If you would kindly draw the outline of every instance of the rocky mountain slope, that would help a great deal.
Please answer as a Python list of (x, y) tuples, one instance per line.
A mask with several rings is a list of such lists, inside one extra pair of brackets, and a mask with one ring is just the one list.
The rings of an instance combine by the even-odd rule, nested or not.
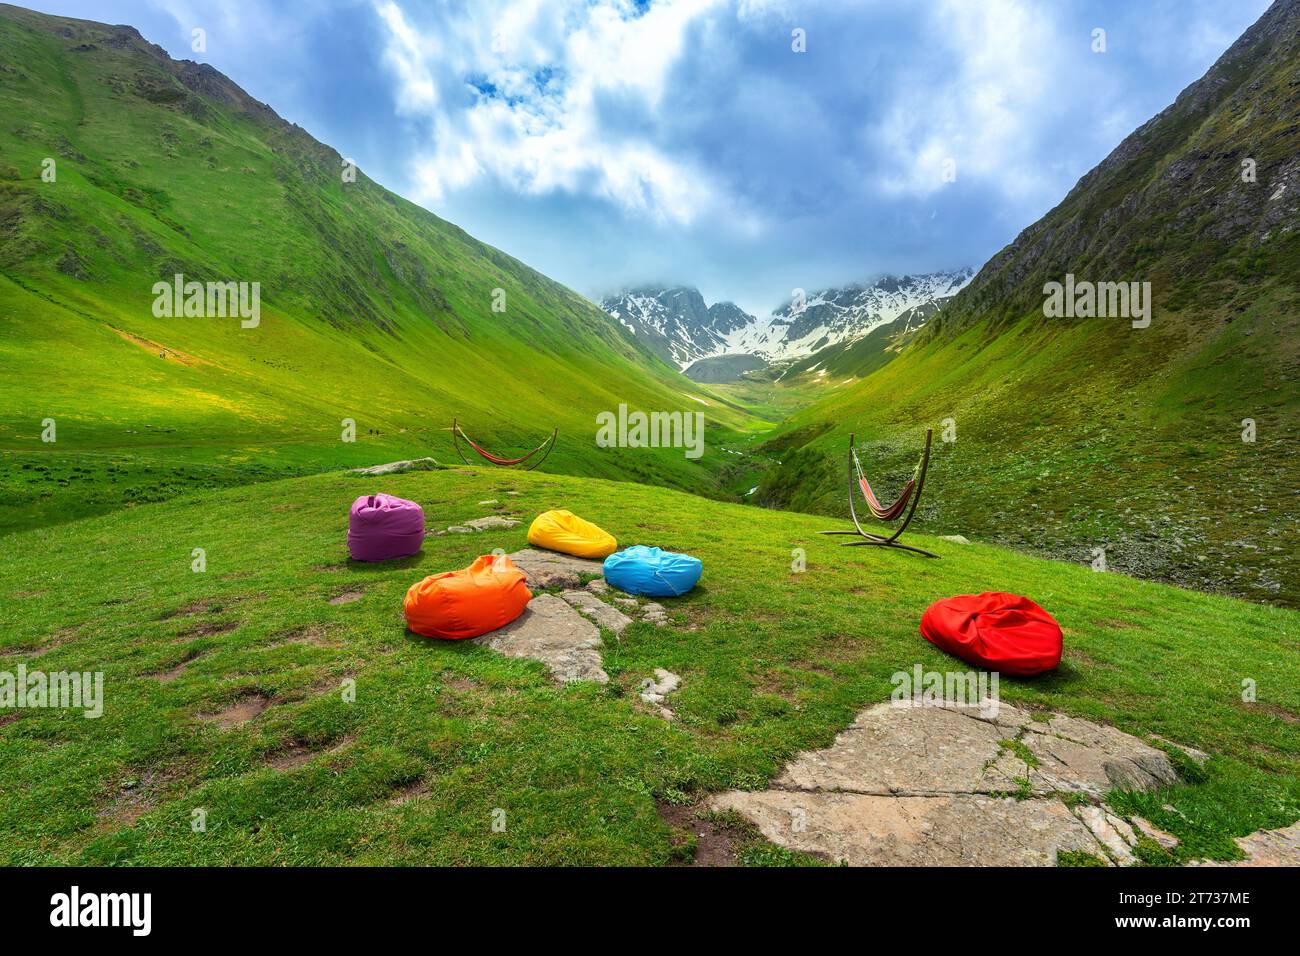
[(910, 313), (917, 318), (930, 314), (969, 281), (973, 269), (901, 277), (885, 276), (870, 283), (823, 290), (810, 295), (800, 293), (762, 320), (726, 301), (707, 306), (696, 288), (645, 286), (605, 298), (601, 307), (660, 356), (686, 370), (697, 359), (748, 353), (770, 363), (806, 357), (825, 347), (857, 339)]
[(698, 289), (683, 287), (662, 287), (645, 286), (605, 298), (601, 303), (602, 308), (649, 348), (666, 361), (684, 369), (697, 359), (726, 352), (729, 337), (755, 322), (755, 318), (730, 302), (720, 302), (708, 307)]
[(822, 290), (812, 294), (793, 297), (762, 322), (755, 323), (729, 338), (730, 351), (755, 353), (771, 361), (804, 357), (828, 346), (860, 338), (914, 310), (940, 305), (951, 298), (970, 281), (974, 271), (968, 268), (955, 271), (903, 276), (885, 276), (870, 283)]

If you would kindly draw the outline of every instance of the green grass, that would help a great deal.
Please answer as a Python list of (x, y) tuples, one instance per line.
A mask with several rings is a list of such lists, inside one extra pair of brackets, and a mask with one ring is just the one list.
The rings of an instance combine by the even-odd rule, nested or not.
[[(0, 533), (100, 513), (191, 490), (419, 456), (456, 461), (447, 429), (455, 416), (474, 437), (501, 454), (529, 450), (558, 426), (562, 440), (544, 468), (709, 490), (717, 477), (676, 450), (632, 451), (595, 446), (595, 414), (618, 409), (706, 412), (711, 443), (763, 423), (695, 385), (647, 351), (591, 302), (359, 174), (345, 184), (339, 154), (255, 104), (216, 73), (183, 83), (183, 68), (117, 28), (51, 17), (0, 6), (0, 116), (0, 329), (0, 490), (11, 504), (0, 517)], [(155, 318), (152, 286), (178, 272), (190, 279), (261, 283), (261, 324), (246, 330), (236, 318)], [(57, 443), (41, 442), (43, 420), (56, 421)], [(356, 421), (356, 443), (343, 442), (343, 419)], [(56, 161), (57, 181), (40, 178), (46, 157)], [(493, 311), (495, 290), (504, 292), (505, 312)], [(47, 469), (35, 486), (26, 472)]]
[[(331, 473), (208, 492), (8, 537), (0, 577), (0, 669), (103, 670), (106, 712), (98, 720), (59, 710), (14, 711), (0, 716), (0, 829), (6, 863), (219, 864), (433, 863), (450, 864), (668, 864), (682, 855), (655, 802), (691, 802), (721, 788), (761, 788), (793, 753), (828, 745), (862, 707), (888, 698), (894, 671), (962, 667), (920, 638), (916, 622), (930, 601), (954, 593), (1004, 588), (1029, 594), (1055, 614), (1065, 630), (1066, 654), (1059, 670), (1039, 680), (1002, 680), (1002, 698), (1026, 708), (1056, 710), (1189, 744), (1213, 755), (1197, 781), (1154, 794), (1116, 795), (1117, 802), (1183, 839), (1186, 855), (1233, 856), (1232, 837), (1300, 817), (1300, 666), (1298, 613), (1091, 571), (986, 546), (921, 539), (941, 560), (844, 548), (816, 534), (826, 519), (719, 503), (661, 488), (553, 475), (455, 468), (369, 480)], [(525, 546), (525, 529), (429, 539), (414, 558), (375, 566), (349, 563), (344, 540), (349, 501), (378, 488), (421, 502), (433, 529), (484, 514), (483, 499), (496, 498), (525, 521), (546, 508), (567, 507), (614, 532), (622, 544), (647, 543), (695, 553), (706, 565), (700, 587), (668, 605), (674, 623), (660, 630), (638, 622), (603, 649), (610, 685), (554, 686), (538, 663), (504, 658), (472, 644), (430, 641), (405, 632), (400, 607), (407, 586), (428, 573), (464, 566), (478, 553)], [(657, 666), (683, 676), (672, 725), (641, 709), (635, 688)], [(253, 694), (270, 703), (257, 719), (228, 731), (198, 719)], [(802, 862), (765, 845), (744, 845), (742, 863)], [(1257, 681), (1259, 703), (1241, 703), (1242, 679)], [(807, 572), (790, 572), (794, 548), (807, 551)], [(190, 570), (195, 547), (207, 549), (207, 571)], [(297, 753), (306, 762), (278, 770), (269, 761)], [(207, 832), (190, 830), (195, 808), (207, 810)], [(346, 590), (364, 595), (352, 604), (327, 603)], [(505, 832), (491, 829), (495, 809), (506, 811)], [(408, 787), (422, 795), (398, 805), (390, 801)], [(343, 699), (344, 680), (356, 680), (355, 703)], [(155, 678), (187, 663), (169, 683)]]
[(826, 396), (835, 383), (826, 383), (807, 376), (802, 376), (776, 382), (769, 377), (752, 377), (729, 383), (711, 384), (705, 386), (712, 392), (742, 407), (756, 417), (773, 424), (782, 422), (795, 412), (811, 405)]

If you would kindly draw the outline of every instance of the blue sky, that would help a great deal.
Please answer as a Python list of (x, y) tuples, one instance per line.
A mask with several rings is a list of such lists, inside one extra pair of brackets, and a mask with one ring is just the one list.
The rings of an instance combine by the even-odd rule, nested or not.
[[(815, 289), (895, 272), (978, 266), (1061, 199), (1077, 179), (1206, 69), (1267, 6), (1266, 0), (825, 0), (815, 3), (790, 0), (301, 0), (42, 0), (32, 6), (53, 13), (133, 25), (176, 57), (205, 61), (351, 159), (374, 179), (593, 298), (639, 281), (694, 284), (712, 301), (727, 298), (764, 315), (798, 288)], [(191, 50), (195, 27), (206, 31), (206, 52)], [(1096, 29), (1105, 30), (1105, 52), (1094, 52)], [(795, 30), (803, 31), (805, 52), (795, 52)]]

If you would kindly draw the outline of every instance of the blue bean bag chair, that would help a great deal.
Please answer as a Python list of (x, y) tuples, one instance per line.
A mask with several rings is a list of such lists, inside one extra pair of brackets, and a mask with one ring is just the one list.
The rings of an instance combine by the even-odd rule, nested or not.
[(638, 545), (616, 552), (605, 559), (603, 567), (605, 580), (611, 585), (628, 593), (657, 597), (677, 597), (689, 592), (698, 582), (702, 574), (702, 561), (691, 556)]

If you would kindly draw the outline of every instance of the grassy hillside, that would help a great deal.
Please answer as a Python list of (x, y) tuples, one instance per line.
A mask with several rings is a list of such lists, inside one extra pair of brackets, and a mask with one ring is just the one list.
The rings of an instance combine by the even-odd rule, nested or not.
[[(133, 30), (0, 8), (0, 236), (0, 489), (11, 504), (0, 517), (0, 532), (166, 497), (181, 490), (418, 455), (453, 456), (446, 429), (454, 415), (487, 447), (509, 451), (530, 449), (557, 425), (563, 438), (546, 468), (708, 488), (711, 457), (691, 463), (678, 451), (597, 449), (594, 414), (626, 403), (634, 409), (706, 411), (717, 435), (750, 422), (744, 414), (708, 396), (633, 341), (597, 307), (519, 262), (375, 184), (362, 173), (344, 183), (343, 158), (205, 65), (173, 60)], [(261, 325), (243, 329), (238, 318), (155, 318), (153, 285), (178, 273), (197, 281), (260, 282)], [(356, 443), (341, 442), (343, 418), (356, 420)], [(42, 443), (43, 420), (55, 419), (57, 443)], [(504, 296), (504, 312), (493, 311), (494, 295)]]
[[(1107, 721), (1136, 734), (1157, 733), (1214, 755), (1187, 783), (1162, 792), (1114, 799), (1182, 838), (1181, 856), (1233, 856), (1231, 837), (1300, 817), (1300, 660), (1294, 653), (1300, 614), (1049, 562), (991, 547), (922, 539), (941, 561), (845, 548), (816, 534), (825, 519), (716, 503), (669, 490), (562, 476), (459, 468), (394, 476), (381, 488), (421, 502), (433, 527), (482, 515), (490, 497), (525, 519), (546, 508), (569, 507), (616, 533), (623, 544), (641, 542), (690, 551), (705, 562), (702, 585), (669, 605), (670, 627), (634, 623), (619, 640), (605, 634), (604, 664), (611, 684), (555, 687), (539, 663), (502, 657), (477, 645), (426, 640), (405, 632), (400, 609), (405, 588), (425, 574), (466, 565), (478, 553), (525, 546), (525, 529), (429, 538), (419, 556), (365, 567), (346, 560), (347, 503), (375, 485), (354, 475), (322, 475), (205, 493), (8, 538), (10, 559), (0, 564), (0, 670), (103, 670), (105, 709), (99, 720), (57, 709), (0, 713), (0, 860), (17, 864), (668, 863), (685, 853), (656, 804), (690, 804), (711, 790), (761, 787), (793, 752), (827, 745), (862, 706), (888, 698), (894, 671), (954, 665), (916, 633), (920, 613), (945, 594), (1009, 588), (1030, 594), (1057, 615), (1065, 631), (1065, 661), (1056, 673), (1037, 680), (1002, 680), (1004, 701)], [(640, 705), (635, 688), (659, 666), (683, 676), (670, 724)], [(201, 718), (237, 701), (255, 701), (267, 708), (248, 723), (226, 729)], [(741, 841), (742, 862), (798, 862), (750, 836)], [(1259, 702), (1241, 703), (1242, 678), (1257, 680)], [(207, 548), (207, 572), (190, 570), (194, 547)], [(791, 573), (793, 548), (807, 549), (807, 571)], [(190, 828), (196, 807), (207, 811), (205, 833)], [(345, 678), (356, 680), (355, 703), (339, 692)], [(490, 827), (497, 807), (506, 811), (505, 833)], [(353, 603), (328, 603), (343, 592), (361, 592)]]
[[(1300, 603), (1300, 564), (1295, 561), (1300, 473), (1294, 450), (1300, 427), (1300, 112), (1294, 92), (1294, 66), (1300, 56), (1300, 2), (1281, 0), (1175, 103), (1130, 136), (1053, 210), (994, 258), (903, 354), (850, 389), (792, 417), (766, 451), (783, 462), (767, 474), (756, 497), (766, 503), (830, 513), (846, 511), (843, 455), (850, 430), (866, 439), (866, 465), (888, 489), (909, 476), (927, 426), (939, 434), (950, 419), (957, 441), (939, 444), (921, 515), (923, 525), (1089, 562), (1103, 548), (1111, 569), (1288, 604)], [(1128, 318), (1045, 318), (1044, 283), (1063, 281), (1067, 272), (1090, 282), (1150, 282), (1154, 307), (1149, 328), (1134, 328)], [(1242, 180), (1245, 160), (1254, 162), (1255, 181)], [(1254, 422), (1254, 441), (1242, 441), (1247, 419)]]

